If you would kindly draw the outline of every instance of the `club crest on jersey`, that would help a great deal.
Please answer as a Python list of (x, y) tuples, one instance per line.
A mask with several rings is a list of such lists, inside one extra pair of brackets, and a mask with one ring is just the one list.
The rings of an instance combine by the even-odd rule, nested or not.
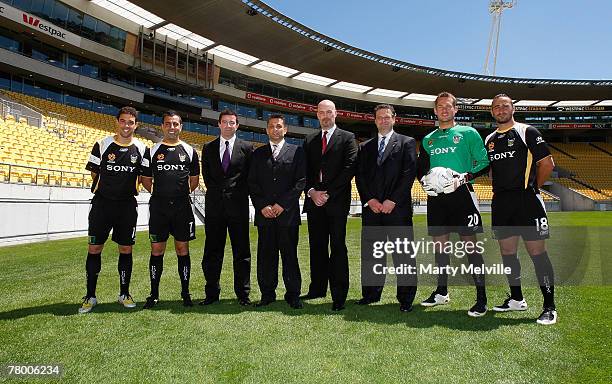
[(110, 163), (114, 163), (115, 158), (116, 160), (116, 155), (112, 153), (109, 153), (107, 159), (108, 157), (108, 162)]
[(131, 163), (135, 164), (137, 162), (138, 158), (138, 156), (136, 155), (131, 155), (130, 158)]
[(458, 135), (454, 135), (456, 136), (453, 136), (453, 142), (454, 144), (458, 144), (460, 141), (462, 137)]
[(182, 163), (183, 162), (186, 160), (186, 155), (184, 154), (179, 154), (179, 159)]
[(494, 147), (495, 143), (493, 142), (489, 142), (488, 145), (488, 151), (490, 152), (494, 151)]
[(514, 144), (515, 139), (513, 137), (512, 139), (508, 138), (507, 141), (507, 145), (508, 147), (512, 147)]

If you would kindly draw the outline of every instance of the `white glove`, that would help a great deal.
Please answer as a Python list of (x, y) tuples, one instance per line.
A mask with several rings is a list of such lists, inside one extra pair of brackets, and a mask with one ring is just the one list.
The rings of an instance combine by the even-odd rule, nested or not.
[(421, 179), (422, 184), (425, 191), (429, 196), (436, 196), (443, 192), (443, 185), (449, 182), (450, 178), (446, 176), (446, 168), (440, 167), (434, 167), (424, 176)]
[(461, 174), (447, 167), (447, 175), (453, 175), (443, 186), (443, 191), (446, 195), (452, 193), (456, 190), (462, 185), (467, 183), (469, 180), (468, 173), (463, 173)]

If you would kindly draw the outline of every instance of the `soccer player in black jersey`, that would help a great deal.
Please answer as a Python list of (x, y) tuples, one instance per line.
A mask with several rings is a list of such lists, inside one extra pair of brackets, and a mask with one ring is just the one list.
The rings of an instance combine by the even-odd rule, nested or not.
[(190, 268), (189, 241), (195, 239), (195, 222), (189, 194), (196, 189), (199, 182), (200, 168), (197, 152), (189, 145), (179, 139), (182, 128), (182, 118), (174, 111), (164, 112), (162, 125), (163, 137), (162, 142), (156, 144), (145, 153), (145, 158), (149, 160), (149, 164), (143, 167), (142, 185), (151, 193), (149, 227), (151, 246), (151, 255), (149, 263), (149, 271), (151, 286), (151, 292), (144, 305), (145, 310), (157, 304), (159, 297), (159, 284), (163, 269), (163, 258), (169, 234), (173, 234), (178, 263), (178, 271), (181, 283), (181, 296), (185, 307), (193, 306), (189, 291)]
[(116, 134), (105, 138), (95, 143), (86, 167), (92, 174), (93, 182), (91, 190), (94, 194), (90, 207), (88, 233), (89, 239), (88, 254), (86, 262), (87, 292), (78, 313), (89, 313), (97, 303), (96, 292), (97, 278), (101, 268), (101, 252), (112, 228), (113, 231), (112, 240), (118, 244), (119, 251), (118, 270), (120, 278), (120, 291), (118, 302), (128, 309), (136, 306), (129, 292), (129, 287), (132, 269), (132, 249), (135, 239), (137, 216), (137, 203), (134, 196), (138, 194), (138, 186), (146, 147), (142, 142), (132, 137), (137, 126), (137, 111), (131, 107), (122, 107), (117, 114)]
[(502, 312), (527, 310), (527, 305), (521, 290), (520, 272), (521, 268), (517, 254), (519, 236), (523, 238), (527, 250), (534, 264), (535, 270), (544, 299), (543, 312), (537, 320), (539, 324), (547, 325), (557, 323), (557, 314), (554, 301), (554, 274), (552, 265), (546, 250), (545, 239), (549, 237), (549, 227), (545, 208), (539, 189), (549, 177), (554, 167), (552, 156), (540, 132), (532, 126), (515, 122), (514, 117), (515, 109), (511, 98), (501, 93), (493, 99), (491, 112), (498, 125), (497, 130), (490, 134), (485, 141), (490, 161), (493, 191), (492, 210), (492, 222), (494, 233), (499, 243), (504, 266), (510, 268), (510, 272), (507, 276), (510, 286), (511, 294), (502, 305), (494, 307), (495, 311)]

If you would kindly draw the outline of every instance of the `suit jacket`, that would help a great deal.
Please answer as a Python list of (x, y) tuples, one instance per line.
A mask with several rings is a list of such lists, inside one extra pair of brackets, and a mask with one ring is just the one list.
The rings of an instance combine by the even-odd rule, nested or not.
[(356, 182), (362, 205), (374, 198), (382, 202), (387, 199), (396, 203), (393, 213), (404, 215), (412, 215), (412, 207), (411, 190), (416, 174), (416, 144), (413, 138), (394, 132), (386, 145), (380, 166), (377, 164), (378, 150), (378, 136), (367, 141), (360, 145), (358, 159)]
[[(306, 157), (306, 178), (304, 211), (308, 212), (317, 209), (325, 209), (328, 215), (344, 216), (349, 214), (351, 195), (351, 181), (354, 175), (358, 149), (355, 141), (354, 134), (336, 127), (336, 128), (328, 143), (325, 154), (322, 154), (322, 139), (320, 131), (306, 137), (303, 146)], [(326, 190), (329, 196), (327, 203), (322, 207), (317, 207), (307, 195), (309, 189)], [(320, 171), (323, 175), (322, 182), (320, 178)]]
[[(299, 199), (305, 184), (305, 159), (303, 149), (296, 145), (285, 142), (276, 160), (272, 156), (272, 151), (269, 144), (257, 148), (253, 154), (249, 171), (248, 182), (251, 199), (255, 209), (255, 226), (261, 226), (271, 225), (275, 222), (282, 226), (300, 225), (301, 221), (299, 209)], [(261, 213), (262, 208), (277, 203), (285, 210), (275, 219), (265, 218)]]
[(223, 170), (219, 153), (220, 137), (205, 145), (202, 151), (202, 169), (204, 181), (206, 188), (205, 217), (225, 217), (236, 220), (248, 220), (249, 214), (248, 187), (247, 179), (253, 148), (252, 144), (240, 139), (236, 138), (230, 158), (230, 165), (226, 176)]

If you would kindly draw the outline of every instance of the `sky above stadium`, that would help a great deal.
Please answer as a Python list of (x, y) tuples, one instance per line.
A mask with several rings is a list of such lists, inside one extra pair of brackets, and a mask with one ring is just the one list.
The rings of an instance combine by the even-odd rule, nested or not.
[[(482, 74), (491, 26), (491, 16), (488, 10), (489, 0), (416, 0), (412, 1), (398, 0), (310, 0), (306, 1), (282, 0), (264, 0), (267, 4), (291, 18), (319, 32), (351, 45), (382, 55), (420, 65), (449, 70)], [(562, 79), (612, 79), (612, 0), (518, 0), (517, 6), (503, 12), (496, 72), (497, 76)]]

